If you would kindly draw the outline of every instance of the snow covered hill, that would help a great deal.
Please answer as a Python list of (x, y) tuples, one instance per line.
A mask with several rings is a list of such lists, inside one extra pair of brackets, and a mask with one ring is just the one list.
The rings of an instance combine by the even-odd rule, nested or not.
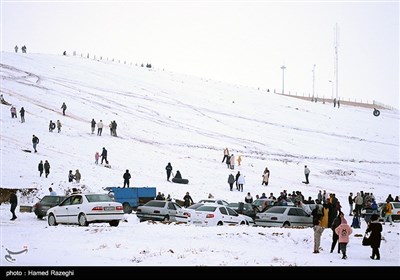
[[(96, 192), (110, 186), (122, 186), (124, 173), (127, 168), (132, 175), (131, 186), (150, 186), (165, 194), (181, 200), (188, 190), (195, 201), (206, 198), (209, 193), (232, 202), (243, 201), (247, 191), (253, 195), (272, 192), (276, 197), (284, 188), (290, 192), (298, 190), (315, 199), (319, 190), (336, 193), (347, 216), (348, 212), (347, 195), (362, 190), (373, 193), (379, 202), (384, 201), (388, 194), (399, 195), (399, 112), (382, 110), (380, 117), (374, 117), (371, 109), (343, 106), (339, 109), (327, 104), (309, 102), (276, 95), (252, 88), (165, 71), (77, 57), (36, 54), (19, 54), (3, 52), (1, 59), (1, 92), (6, 100), (17, 107), (17, 111), (24, 106), (26, 123), (11, 118), (10, 106), (1, 105), (1, 188), (38, 188), (37, 198), (47, 193), (50, 186), (59, 194), (74, 187)], [(134, 214), (127, 215), (128, 222), (114, 228), (104, 225), (94, 225), (87, 228), (71, 226), (48, 227), (45, 220), (38, 221), (32, 213), (18, 213), (18, 220), (9, 222), (8, 205), (2, 204), (1, 209), (1, 246), (17, 252), (27, 244), (30, 253), (18, 256), (18, 262), (1, 264), (18, 266), (69, 265), (183, 265), (296, 266), (369, 265), (399, 266), (399, 225), (385, 227), (381, 262), (369, 260), (370, 248), (361, 247), (361, 237), (351, 237), (348, 260), (341, 260), (338, 254), (329, 254), (331, 230), (325, 230), (321, 244), (324, 250), (317, 256), (312, 253), (313, 229), (290, 229), (234, 227), (198, 228), (189, 226), (140, 223)], [(168, 162), (191, 182), (186, 186), (167, 182), (165, 168)], [(247, 177), (243, 192), (229, 191), (228, 175), (239, 171)], [(231, 153), (242, 156), (241, 166), (230, 171), (222, 161), (224, 147), (229, 147)], [(107, 148), (111, 169), (94, 163), (95, 151), (101, 152), (103, 147)], [(39, 177), (37, 166), (40, 160), (48, 160), (51, 166), (49, 178)], [(90, 122), (92, 118), (105, 124), (102, 137), (91, 133)], [(80, 184), (68, 182), (68, 171), (80, 170), (82, 179)], [(60, 120), (63, 126), (61, 132), (48, 132), (49, 120)], [(266, 166), (271, 171), (270, 184), (266, 187), (261, 185), (263, 172)], [(32, 149), (32, 134), (39, 137), (38, 153), (24, 152)], [(107, 125), (115, 119), (118, 137), (111, 137)], [(37, 197), (24, 197), (19, 195), (19, 204), (33, 204)], [(303, 185), (305, 164), (311, 169), (309, 185)], [(67, 105), (66, 116), (62, 115), (61, 105), (64, 101)], [(362, 228), (354, 232), (362, 235), (365, 230), (365, 222)]]
[[(281, 189), (298, 190), (314, 198), (319, 188), (335, 193), (340, 197), (361, 190), (374, 192), (381, 202), (389, 193), (399, 195), (399, 114), (395, 111), (382, 111), (381, 117), (374, 117), (370, 109), (343, 106), (339, 109), (326, 104), (308, 102), (279, 96), (259, 90), (165, 71), (77, 57), (36, 54), (19, 54), (2, 52), (1, 89), (5, 99), (17, 107), (17, 112), (22, 106), (26, 109), (25, 124), (11, 118), (9, 106), (1, 105), (2, 187), (36, 187), (46, 193), (50, 184), (59, 193), (72, 186), (67, 179), (68, 171), (79, 169), (82, 175), (81, 185), (92, 191), (100, 191), (103, 187), (121, 185), (125, 169), (131, 170), (133, 186), (152, 186), (164, 193), (180, 199), (188, 190), (196, 201), (211, 193), (232, 201), (243, 200), (244, 193), (228, 192), (227, 178), (230, 172), (222, 162), (223, 150), (227, 146), (234, 155), (242, 155), (243, 163), (232, 171), (234, 175), (239, 169), (246, 177), (245, 192), (250, 191), (253, 195), (265, 192), (277, 194)], [(166, 181), (165, 167), (168, 162), (190, 180), (189, 185), (175, 185)], [(111, 170), (94, 164), (95, 151), (101, 152), (103, 146), (108, 150)], [(52, 166), (49, 178), (40, 178), (36, 167), (40, 160), (48, 160)], [(92, 118), (105, 124), (102, 137), (91, 133), (90, 122)], [(60, 120), (63, 126), (61, 133), (47, 131), (49, 120)], [(267, 165), (271, 172), (270, 185), (266, 188), (261, 186), (261, 175)], [(38, 153), (25, 153), (24, 149), (32, 149), (32, 134), (39, 136)], [(304, 164), (311, 168), (310, 185), (302, 185)], [(112, 120), (116, 120), (118, 137), (110, 136), (108, 125)], [(64, 117), (60, 107), (64, 101), (68, 107)]]

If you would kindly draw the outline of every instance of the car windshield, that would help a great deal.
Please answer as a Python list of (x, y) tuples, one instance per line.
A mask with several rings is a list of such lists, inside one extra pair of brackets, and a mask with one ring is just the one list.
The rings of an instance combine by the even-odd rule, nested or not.
[(150, 201), (145, 204), (145, 206), (153, 207), (164, 208), (165, 204), (165, 201), (153, 200), (154, 201)]
[(42, 198), (41, 202), (44, 203), (53, 204), (57, 204), (65, 197), (51, 196), (46, 196)]
[(197, 211), (212, 212), (214, 212), (216, 210), (217, 206), (212, 206), (204, 205), (202, 206), (198, 208), (197, 207)]
[(266, 212), (267, 213), (272, 213), (283, 214), (286, 209), (285, 207), (273, 207), (269, 208)]
[(205, 204), (199, 203), (195, 203), (197, 204), (194, 204), (187, 208), (190, 209), (196, 209), (204, 205)]
[(89, 195), (85, 195), (85, 196), (89, 202), (113, 202), (113, 199), (109, 196), (106, 194), (91, 194)]
[(394, 208), (400, 208), (400, 202), (393, 202)]

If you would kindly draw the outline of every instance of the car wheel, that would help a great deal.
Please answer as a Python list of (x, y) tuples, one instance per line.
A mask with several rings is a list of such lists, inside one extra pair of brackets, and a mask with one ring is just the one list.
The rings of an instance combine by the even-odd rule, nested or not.
[(48, 217), (48, 225), (51, 226), (57, 226), (57, 224), (55, 216), (52, 214), (51, 213)]
[(241, 225), (245, 225), (247, 223), (245, 221), (241, 221), (240, 224)]
[(128, 205), (130, 204), (126, 202), (124, 203), (123, 204), (123, 209), (124, 213), (130, 214), (132, 213), (132, 209), (130, 205)]
[(222, 220), (221, 222), (220, 220), (217, 224), (217, 226), (222, 226), (223, 224)]
[(82, 226), (87, 226), (88, 224), (87, 219), (85, 215), (86, 214), (81, 213), (78, 218), (79, 225)]
[(164, 217), (163, 221), (165, 222), (169, 222), (170, 220), (169, 216), (168, 215)]
[(119, 224), (119, 220), (113, 220), (109, 222), (110, 226), (117, 227)]
[(289, 227), (290, 225), (290, 224), (287, 220), (283, 225), (283, 227)]

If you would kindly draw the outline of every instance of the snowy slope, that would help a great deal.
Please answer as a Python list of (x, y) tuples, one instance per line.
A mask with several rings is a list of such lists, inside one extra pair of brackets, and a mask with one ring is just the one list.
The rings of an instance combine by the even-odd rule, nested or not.
[[(276, 95), (259, 90), (165, 71), (77, 57), (36, 54), (19, 54), (3, 52), (1, 59), (1, 90), (5, 99), (16, 106), (18, 112), (22, 105), (26, 111), (24, 124), (10, 117), (9, 106), (1, 105), (1, 186), (13, 188), (38, 187), (38, 197), (48, 193), (49, 185), (59, 194), (74, 186), (90, 191), (101, 191), (104, 187), (122, 185), (122, 176), (127, 168), (132, 175), (131, 186), (151, 186), (180, 200), (188, 190), (195, 201), (206, 198), (209, 193), (229, 201), (242, 201), (248, 190), (253, 195), (273, 192), (276, 196), (284, 189), (290, 191), (301, 190), (306, 197), (315, 197), (320, 189), (335, 193), (348, 213), (347, 193), (360, 191), (373, 192), (379, 202), (385, 200), (388, 194), (399, 195), (399, 112), (382, 110), (380, 117), (374, 117), (370, 109), (342, 106), (339, 110), (327, 104), (309, 102)], [(225, 146), (235, 155), (242, 155), (242, 166), (234, 168), (233, 175), (239, 170), (247, 177), (243, 192), (230, 192), (227, 179), (231, 171), (221, 162)], [(278, 242), (275, 255), (262, 263), (252, 260), (225, 263), (218, 258), (209, 265), (289, 265), (327, 265), (326, 261), (316, 262), (280, 259)], [(157, 229), (166, 225), (138, 224), (133, 214), (129, 216), (129, 223), (113, 229), (100, 227), (101, 231), (119, 232), (121, 239), (129, 232), (122, 229), (132, 227), (142, 228), (145, 236), (151, 227)], [(201, 240), (210, 234), (235, 235), (236, 229), (181, 229), (191, 236), (200, 233), (195, 239)], [(191, 182), (187, 185), (177, 185), (166, 181), (165, 167), (168, 162)], [(107, 147), (111, 169), (94, 164), (94, 154), (103, 147)], [(41, 229), (45, 228), (54, 234), (59, 229), (48, 229), (45, 222), (36, 221), (32, 215), (20, 213), (19, 223), (27, 222)], [(36, 167), (40, 160), (48, 160), (52, 166), (49, 178), (40, 177)], [(91, 133), (90, 120), (103, 120), (105, 127), (101, 137)], [(80, 170), (82, 176), (81, 185), (67, 183), (68, 170)], [(63, 126), (61, 133), (47, 131), (49, 120), (60, 120)], [(271, 170), (270, 185), (263, 188), (261, 175), (266, 166)], [(23, 149), (32, 149), (31, 139), (33, 134), (39, 137), (38, 153), (25, 153)], [(302, 185), (304, 164), (311, 168), (310, 185)], [(118, 137), (111, 137), (107, 126), (112, 120), (116, 120)], [(184, 262), (174, 258), (171, 263), (177, 265), (208, 265), (194, 261)], [(260, 237), (259, 231), (273, 232), (277, 229), (249, 229), (253, 237)], [(8, 211), (1, 211), (7, 230), (13, 231), (12, 224), (8, 227)], [(38, 199), (20, 197), (20, 204), (31, 204)], [(139, 265), (159, 265), (158, 261), (138, 262)], [(68, 232), (87, 232), (83, 229), (66, 227)], [(59, 261), (68, 265), (76, 265), (75, 259)], [(64, 101), (68, 107), (64, 117), (60, 108)], [(399, 265), (399, 258), (381, 265)], [(121, 264), (121, 260), (114, 258), (105, 264)], [(25, 265), (41, 265), (29, 258)], [(306, 251), (311, 252), (312, 244), (303, 244)], [(133, 261), (128, 257), (122, 264), (130, 265)], [(392, 250), (400, 256), (398, 243)], [(278, 229), (286, 235), (293, 234), (285, 229)], [(307, 234), (312, 237), (311, 229), (306, 229)], [(61, 263), (50, 261), (49, 266)], [(88, 265), (101, 264), (89, 261)], [(396, 235), (387, 238), (396, 240)], [(326, 245), (331, 240), (327, 236)]]

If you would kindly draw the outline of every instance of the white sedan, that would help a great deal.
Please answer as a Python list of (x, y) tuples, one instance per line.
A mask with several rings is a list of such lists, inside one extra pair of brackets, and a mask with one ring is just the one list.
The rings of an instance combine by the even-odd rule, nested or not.
[(112, 226), (118, 226), (121, 219), (124, 219), (124, 213), (122, 204), (114, 201), (113, 199), (106, 194), (76, 194), (70, 196), (67, 198), (57, 206), (50, 208), (47, 212), (49, 226), (55, 226), (58, 224), (78, 224), (81, 226), (86, 226), (90, 223), (95, 223), (104, 222), (108, 223)]
[(253, 219), (247, 216), (239, 214), (234, 210), (229, 207), (220, 205), (212, 204), (206, 204), (201, 206), (194, 211), (191, 215), (191, 219), (189, 221), (190, 224), (202, 226), (239, 225), (254, 225)]

